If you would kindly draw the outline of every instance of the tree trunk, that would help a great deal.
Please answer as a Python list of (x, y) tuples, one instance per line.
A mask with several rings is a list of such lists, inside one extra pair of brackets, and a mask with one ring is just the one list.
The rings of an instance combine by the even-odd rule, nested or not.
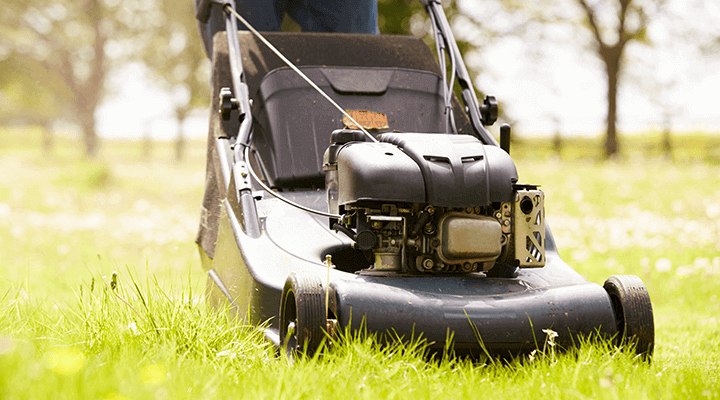
[(624, 45), (621, 41), (613, 47), (602, 46), (600, 54), (605, 64), (608, 81), (607, 102), (607, 119), (605, 149), (605, 157), (610, 158), (619, 154), (620, 148), (616, 130), (617, 118), (618, 87), (621, 68), (621, 57)]
[(184, 156), (186, 142), (184, 132), (184, 124), (187, 114), (187, 109), (177, 110), (178, 130), (175, 145), (175, 161), (180, 162), (183, 160)]
[(554, 117), (553, 119), (555, 126), (555, 132), (553, 136), (553, 140), (552, 142), (553, 146), (553, 150), (557, 153), (558, 156), (561, 156), (563, 143), (562, 142), (561, 123), (559, 117)]
[(672, 141), (671, 137), (672, 133), (672, 118), (670, 113), (666, 113), (665, 116), (663, 135), (663, 152), (666, 158), (670, 160), (674, 160)]
[(83, 132), (83, 136), (86, 154), (87, 158), (93, 159), (97, 157), (98, 149), (98, 140), (95, 128), (95, 124), (94, 107), (92, 110), (84, 111), (80, 117), (80, 121)]
[(618, 80), (619, 70), (619, 63), (614, 63), (610, 62), (607, 66), (608, 83), (607, 102), (608, 106), (607, 113), (607, 119), (605, 149), (605, 157), (610, 158), (616, 155), (619, 151), (619, 146), (616, 129), (617, 115)]
[(102, 88), (104, 83), (106, 71), (104, 47), (107, 40), (101, 28), (103, 16), (103, 9), (99, 0), (91, 0), (86, 3), (84, 7), (91, 22), (94, 34), (93, 53), (90, 76), (87, 81), (81, 84), (79, 88), (80, 93), (75, 94), (81, 96), (79, 107), (80, 121), (83, 128), (86, 148), (86, 153), (89, 158), (96, 158), (98, 151), (98, 138), (95, 128), (96, 124), (95, 111), (101, 99)]

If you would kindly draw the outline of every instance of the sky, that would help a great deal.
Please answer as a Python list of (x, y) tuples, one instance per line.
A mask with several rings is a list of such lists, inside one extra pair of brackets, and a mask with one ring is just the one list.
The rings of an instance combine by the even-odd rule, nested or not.
[[(515, 133), (524, 136), (547, 136), (559, 131), (564, 135), (596, 136), (604, 133), (606, 113), (606, 82), (602, 64), (585, 46), (582, 32), (557, 28), (549, 35), (572, 38), (550, 43), (512, 37), (500, 39), (465, 57), (467, 63), (483, 71), (475, 80), (476, 88), (495, 96), (513, 123)], [(676, 40), (674, 20), (660, 21), (650, 26), (648, 34), (654, 46), (630, 45), (627, 49), (627, 72), (620, 88), (618, 126), (620, 134), (635, 134), (662, 129), (665, 118), (663, 109), (672, 110), (672, 124), (674, 132), (695, 132), (720, 133), (720, 114), (717, 110), (717, 97), (720, 92), (720, 58), (701, 54), (697, 46)], [(98, 110), (99, 134), (105, 138), (138, 138), (148, 134), (155, 139), (173, 139), (179, 127), (173, 117), (170, 94), (153, 85), (143, 64), (131, 64), (114, 74), (110, 81), (111, 94)], [(720, 21), (720, 6), (712, 4), (701, 10), (694, 9), (681, 0), (670, 0), (669, 7), (678, 14), (699, 21)], [(198, 110), (185, 124), (186, 135), (193, 137), (206, 136), (208, 110)], [(647, 90), (650, 82), (666, 82), (666, 89)], [(498, 124), (490, 129), (496, 135)]]

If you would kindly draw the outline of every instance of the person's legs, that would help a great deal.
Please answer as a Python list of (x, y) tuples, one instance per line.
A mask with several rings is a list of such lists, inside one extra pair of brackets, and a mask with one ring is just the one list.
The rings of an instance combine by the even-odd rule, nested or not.
[(290, 0), (287, 5), (287, 13), (306, 31), (321, 32), (362, 33), (379, 34), (377, 4), (377, 0)]
[[(319, 32), (362, 33), (379, 34), (378, 21), (377, 0), (235, 0), (238, 12), (256, 29), (260, 31), (280, 31), (283, 17), (285, 10), (301, 26), (304, 31)], [(212, 50), (212, 38), (215, 33), (225, 29), (225, 20), (221, 9), (214, 5), (211, 9), (211, 14), (207, 24), (199, 23), (199, 28), (205, 47), (206, 52), (211, 58)], [(245, 30), (244, 26), (238, 22), (239, 29)], [(195, 0), (196, 8), (200, 0)]]
[[(285, 10), (287, 0), (235, 0), (236, 9), (253, 27), (259, 31), (280, 31), (282, 20)], [(223, 13), (219, 6), (212, 6), (210, 18), (207, 24), (199, 23), (199, 30), (203, 40), (208, 57), (212, 56), (212, 41), (213, 35), (219, 31), (225, 31), (225, 21)], [(246, 29), (238, 20), (238, 27), (241, 31)], [(197, 7), (199, 0), (195, 0), (195, 6)]]

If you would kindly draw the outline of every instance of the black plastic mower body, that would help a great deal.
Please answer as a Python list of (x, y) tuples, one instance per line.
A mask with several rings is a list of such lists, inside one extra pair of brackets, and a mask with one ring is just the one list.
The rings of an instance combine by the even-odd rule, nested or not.
[[(482, 273), (446, 276), (389, 276), (356, 274), (355, 270), (366, 266), (361, 254), (352, 251), (350, 239), (328, 229), (326, 218), (309, 215), (265, 194), (257, 203), (263, 235), (253, 239), (244, 234), (237, 216), (241, 211), (228, 204), (223, 208), (215, 257), (212, 267), (232, 299), (238, 313), (254, 323), (269, 322), (265, 335), (278, 344), (278, 313), (284, 282), (291, 272), (303, 271), (319, 275), (324, 281), (326, 273), (325, 256), (331, 254), (336, 265), (330, 272), (330, 309), (342, 328), (364, 329), (388, 337), (423, 337), (441, 350), (450, 336), (457, 353), (482, 354), (481, 343), (491, 354), (508, 355), (531, 351), (547, 337), (542, 329), (551, 329), (558, 333), (557, 344), (570, 347), (578, 337), (599, 334), (611, 336), (616, 333), (615, 318), (609, 297), (601, 286), (587, 281), (559, 258), (548, 228), (546, 246), (547, 263), (544, 267), (535, 269), (517, 269), (515, 276), (491, 278)], [(317, 207), (326, 205), (324, 191), (303, 191), (290, 194), (290, 198), (308, 206)], [(215, 298), (225, 297), (217, 286), (213, 286)]]
[[(381, 140), (376, 144), (359, 136), (331, 144), (331, 134), (346, 127), (343, 116), (290, 70), (283, 67), (249, 33), (240, 32), (242, 59), (253, 104), (253, 151), (250, 163), (266, 183), (286, 198), (314, 210), (362, 215), (377, 204), (393, 203), (387, 215), (369, 215), (352, 226), (345, 217), (335, 219), (309, 213), (280, 201), (248, 180), (234, 162), (240, 146), (231, 149), (237, 135), (238, 117), (223, 122), (218, 112), (212, 113), (208, 146), (208, 176), (199, 238), (203, 267), (209, 273), (208, 297), (211, 302), (229, 301), (235, 311), (249, 323), (267, 323), (266, 336), (279, 345), (281, 297), (290, 273), (317, 275), (330, 295), (327, 318), (337, 320), (337, 329), (364, 329), (385, 338), (424, 338), (437, 348), (445, 348), (449, 339), (457, 353), (510, 355), (531, 351), (546, 340), (546, 328), (557, 332), (556, 344), (571, 347), (581, 337), (598, 334), (609, 337), (618, 334), (617, 312), (605, 288), (584, 279), (560, 258), (547, 223), (536, 236), (544, 249), (541, 264), (522, 269), (503, 248), (475, 251), (450, 234), (431, 231), (430, 217), (422, 213), (446, 212), (437, 229), (497, 229), (497, 233), (470, 236), (477, 241), (506, 234), (503, 217), (489, 210), (511, 203), (526, 186), (518, 185), (518, 174), (510, 157), (494, 143), (485, 143), (461, 107), (454, 107), (458, 135), (446, 135), (440, 74), (427, 45), (415, 38), (320, 34), (270, 34), (266, 36), (345, 109), (385, 114), (388, 126), (372, 132)], [(402, 212), (420, 214), (416, 227), (397, 228), (408, 247), (424, 245), (438, 254), (433, 258), (403, 250), (385, 270), (385, 253), (369, 254), (380, 246), (382, 228), (364, 248), (357, 239), (371, 229), (362, 224), (399, 224)], [(213, 67), (214, 94), (231, 84), (227, 66), (227, 43), (224, 33), (215, 36)], [(213, 110), (218, 110), (222, 99), (213, 97)], [(330, 255), (334, 266), (328, 273), (326, 256)], [(341, 186), (334, 198), (331, 183)], [(428, 244), (433, 234), (441, 244)], [(337, 163), (335, 171), (328, 157)]]

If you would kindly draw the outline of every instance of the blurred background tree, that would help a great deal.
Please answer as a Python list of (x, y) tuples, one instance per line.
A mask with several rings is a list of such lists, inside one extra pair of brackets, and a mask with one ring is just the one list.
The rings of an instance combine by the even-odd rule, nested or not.
[[(0, 17), (0, 123), (21, 122), (49, 127), (58, 119), (74, 122), (81, 129), (86, 155), (94, 157), (98, 150), (96, 111), (103, 100), (113, 95), (107, 81), (108, 76), (134, 62), (142, 64), (162, 92), (169, 93), (178, 123), (176, 157), (183, 154), (185, 120), (192, 109), (206, 107), (208, 103), (208, 62), (202, 51), (191, 1), (147, 0), (59, 0), (49, 3), (38, 0), (3, 0), (3, 12)], [(574, 51), (583, 51), (596, 59), (606, 79), (607, 110), (604, 154), (609, 157), (620, 152), (618, 137), (618, 95), (622, 86), (645, 77), (644, 87), (653, 87), (654, 72), (641, 68), (633, 57), (640, 47), (654, 44), (648, 28), (659, 18), (672, 26), (694, 31), (697, 35), (679, 35), (670, 39), (678, 46), (702, 46), (707, 55), (717, 54), (720, 40), (716, 21), (692, 21), (680, 12), (669, 18), (665, 4), (683, 3), (676, 0), (444, 0), (442, 3), (472, 75), (486, 77), (495, 73), (506, 81), (513, 78), (495, 68), (487, 53), (495, 46), (525, 46), (527, 59), (503, 61), (502, 65), (524, 62), (523, 69), (537, 71), (543, 59), (551, 58), (545, 44), (561, 41)], [(407, 34), (424, 37), (430, 43), (431, 27), (420, 0), (378, 0), (380, 31), (385, 34)], [(552, 89), (560, 84), (553, 81), (542, 102), (553, 103), (564, 94)], [(713, 0), (692, 0), (693, 7), (718, 7)], [(682, 83), (667, 86), (667, 78), (662, 97), (667, 99)], [(563, 109), (559, 108), (546, 118), (564, 120)], [(496, 90), (475, 80), (475, 88), (480, 91)], [(658, 91), (641, 89), (651, 100)], [(663, 103), (664, 108), (678, 110), (672, 101)], [(505, 93), (497, 93), (501, 100), (510, 97)], [(526, 94), (524, 86), (515, 97)], [(145, 122), (143, 130), (153, 125)], [(43, 141), (51, 145), (51, 137)]]
[[(593, 54), (602, 64), (606, 81), (606, 124), (604, 146), (604, 156), (608, 158), (618, 154), (620, 150), (617, 130), (619, 86), (624, 82), (622, 78), (626, 70), (626, 54), (629, 43), (652, 44), (647, 34), (649, 24), (663, 12), (666, 0), (546, 0), (542, 1), (526, 0), (518, 0), (516, 5), (526, 17), (534, 22), (533, 29), (524, 32), (523, 38), (535, 44), (541, 58), (543, 42), (562, 40), (579, 47), (589, 54)], [(559, 39), (557, 34), (547, 33), (562, 27), (569, 27), (574, 34)]]
[(64, 104), (57, 92), (62, 92), (65, 87), (59, 86), (52, 87), (53, 81), (48, 79), (43, 86), (35, 84), (34, 76), (42, 77), (43, 69), (36, 63), (8, 57), (4, 58), (0, 57), (0, 105), (0, 125), (10, 125), (14, 124), (33, 125), (42, 127), (42, 144), (43, 150), (46, 154), (52, 152), (53, 142), (53, 124), (56, 119), (61, 117), (65, 112)]
[[(86, 156), (94, 158), (98, 151), (98, 139), (95, 112), (106, 93), (105, 82), (110, 68), (127, 62), (141, 49), (150, 32), (163, 23), (162, 16), (153, 10), (150, 3), (138, 0), (81, 0), (77, 1), (61, 0), (49, 2), (38, 0), (4, 0), (0, 21), (3, 32), (0, 43), (5, 60), (11, 59), (3, 73), (12, 75), (16, 102), (29, 116), (68, 119), (81, 127)], [(35, 96), (44, 92), (46, 96)]]
[(599, 1), (583, 0), (576, 0), (585, 14), (584, 27), (590, 30), (594, 39), (592, 47), (604, 65), (607, 78), (607, 120), (606, 137), (604, 149), (606, 157), (611, 157), (619, 153), (619, 145), (617, 135), (617, 117), (618, 89), (624, 65), (625, 53), (628, 43), (633, 42), (648, 43), (647, 32), (649, 22), (662, 12), (666, 0), (603, 0)]
[(210, 64), (203, 50), (202, 44), (196, 25), (193, 2), (189, 0), (185, 1), (159, 0), (157, 6), (164, 17), (164, 24), (158, 27), (145, 44), (141, 58), (152, 71), (154, 80), (171, 94), (172, 102), (178, 125), (175, 144), (175, 157), (178, 162), (182, 159), (185, 146), (185, 122), (191, 111), (208, 105), (210, 98), (209, 84)]

